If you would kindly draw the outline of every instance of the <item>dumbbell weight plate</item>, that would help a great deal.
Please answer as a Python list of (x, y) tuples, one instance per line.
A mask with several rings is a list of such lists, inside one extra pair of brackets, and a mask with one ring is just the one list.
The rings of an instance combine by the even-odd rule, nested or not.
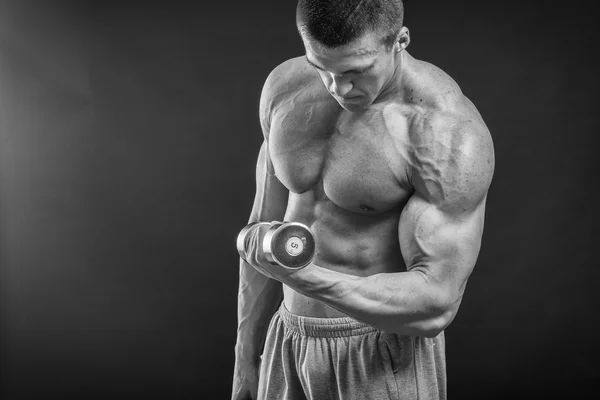
[(263, 242), (263, 250), (267, 259), (271, 262), (290, 269), (299, 269), (304, 267), (310, 263), (314, 257), (315, 247), (315, 240), (313, 235), (309, 228), (303, 224), (295, 222), (288, 222), (278, 225), (274, 225), (266, 232)]

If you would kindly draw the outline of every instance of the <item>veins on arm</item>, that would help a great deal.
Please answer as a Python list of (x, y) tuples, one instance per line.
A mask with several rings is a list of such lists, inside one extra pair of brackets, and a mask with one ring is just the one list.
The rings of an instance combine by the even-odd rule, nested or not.
[(472, 121), (443, 118), (417, 120), (419, 136), (414, 138), (410, 152), (414, 193), (401, 214), (399, 228), (399, 241), (408, 270), (419, 273), (429, 289), (431, 297), (440, 309), (456, 312), (468, 278), (475, 264), (480, 249), (483, 226), (486, 195), (493, 175), (493, 148), (489, 133), (483, 125)]
[(431, 203), (454, 214), (467, 211), (484, 198), (491, 181), (494, 165), (494, 158), (493, 147), (489, 133), (483, 123), (477, 121), (448, 116), (422, 117), (416, 121), (418, 135), (413, 142), (411, 157), (413, 184), (416, 190)]

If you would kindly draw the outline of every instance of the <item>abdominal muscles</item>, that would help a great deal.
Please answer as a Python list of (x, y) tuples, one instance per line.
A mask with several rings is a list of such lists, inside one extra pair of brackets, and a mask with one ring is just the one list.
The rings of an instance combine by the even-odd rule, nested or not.
[[(302, 222), (310, 227), (316, 238), (316, 253), (313, 262), (320, 267), (356, 276), (366, 276), (382, 273), (402, 272), (406, 270), (398, 242), (398, 224), (401, 207), (381, 213), (370, 211), (352, 211), (337, 205), (326, 196), (323, 191), (316, 188), (301, 194), (291, 194), (285, 220)], [(289, 311), (295, 314), (314, 317), (339, 317), (345, 315), (311, 298), (298, 293), (284, 285), (284, 302)]]

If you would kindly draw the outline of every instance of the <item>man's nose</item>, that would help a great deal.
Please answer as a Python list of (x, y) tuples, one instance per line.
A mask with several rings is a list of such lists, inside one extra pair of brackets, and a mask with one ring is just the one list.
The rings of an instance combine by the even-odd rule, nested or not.
[(331, 93), (339, 97), (343, 97), (352, 90), (353, 86), (352, 82), (348, 79), (343, 77), (333, 76), (331, 79), (331, 81), (329, 89)]

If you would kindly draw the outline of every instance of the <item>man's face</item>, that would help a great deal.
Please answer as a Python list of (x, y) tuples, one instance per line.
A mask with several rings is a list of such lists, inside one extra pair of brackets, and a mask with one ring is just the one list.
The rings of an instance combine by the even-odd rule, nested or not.
[(306, 51), (306, 57), (308, 61), (318, 72), (326, 88), (344, 109), (353, 112), (364, 109), (373, 103), (389, 82), (394, 74), (396, 66), (394, 46), (390, 49), (383, 45), (379, 36), (374, 33), (367, 33), (360, 38), (347, 45), (336, 48), (328, 48), (302, 33), (302, 37)]

